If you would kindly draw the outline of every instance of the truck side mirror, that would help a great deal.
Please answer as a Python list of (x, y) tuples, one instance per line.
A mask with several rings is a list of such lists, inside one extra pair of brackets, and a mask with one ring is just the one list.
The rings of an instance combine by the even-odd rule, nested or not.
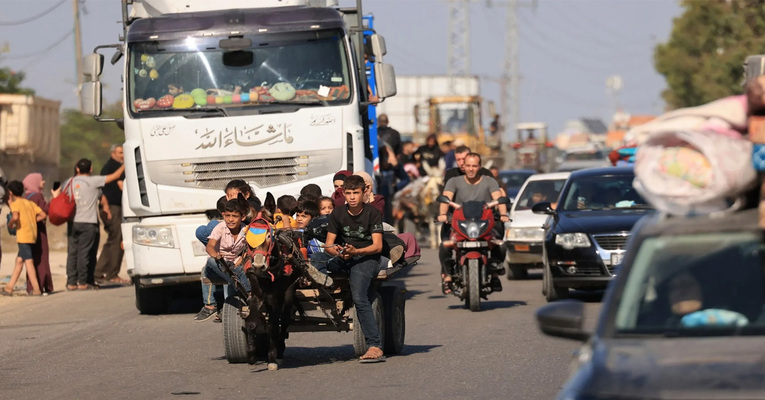
[(394, 68), (389, 64), (375, 63), (375, 78), (377, 89), (377, 95), (382, 99), (395, 96), (397, 92)]
[(80, 104), (81, 112), (85, 115), (96, 117), (100, 116), (102, 111), (102, 83), (98, 81), (89, 81), (82, 84), (80, 91)]
[(387, 54), (387, 50), (384, 37), (378, 34), (373, 34), (370, 38), (372, 48), (372, 52), (375, 58), (375, 62), (383, 62), (383, 56)]
[(83, 57), (83, 70), (82, 72), (85, 78), (84, 82), (85, 81), (98, 81), (103, 69), (103, 62), (104, 56), (98, 53), (93, 53)]

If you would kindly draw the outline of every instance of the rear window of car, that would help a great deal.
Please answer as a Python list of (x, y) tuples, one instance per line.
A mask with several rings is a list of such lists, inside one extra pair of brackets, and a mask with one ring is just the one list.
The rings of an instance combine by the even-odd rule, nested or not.
[(615, 324), (618, 334), (658, 334), (670, 336), (692, 335), (693, 336), (747, 334), (765, 335), (765, 282), (763, 270), (763, 250), (762, 235), (751, 232), (671, 235), (648, 238), (643, 241), (638, 250), (617, 308)]
[(566, 180), (564, 179), (558, 179), (554, 180), (547, 180), (529, 181), (521, 193), (517, 196), (515, 210), (518, 211), (527, 210), (532, 208), (534, 204), (541, 202), (550, 202), (555, 206), (561, 190)]

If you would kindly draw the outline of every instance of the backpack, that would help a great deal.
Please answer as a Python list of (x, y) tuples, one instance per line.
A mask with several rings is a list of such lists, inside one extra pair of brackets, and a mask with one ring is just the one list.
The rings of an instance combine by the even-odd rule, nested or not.
[(52, 199), (49, 206), (49, 212), (48, 214), (49, 220), (53, 225), (58, 226), (68, 221), (72, 220), (75, 214), (76, 204), (71, 187), (74, 177), (70, 179), (70, 180), (59, 196)]

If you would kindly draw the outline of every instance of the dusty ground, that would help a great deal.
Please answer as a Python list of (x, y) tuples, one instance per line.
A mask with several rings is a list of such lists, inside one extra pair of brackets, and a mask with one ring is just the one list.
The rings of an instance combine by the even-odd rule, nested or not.
[[(51, 274), (52, 272), (55, 293), (66, 292), (66, 252), (67, 248), (66, 233), (66, 225), (57, 226), (47, 223), (49, 241)], [(5, 286), (10, 279), (18, 249), (15, 238), (8, 233), (6, 215), (10, 210), (4, 205), (0, 211), (0, 249), (2, 256), (0, 263), (0, 285)], [(10, 301), (21, 299), (26, 296), (26, 275), (24, 271), (15, 287), (16, 292), (13, 298), (0, 298), (0, 304)], [(126, 264), (123, 259), (123, 264), (120, 276), (127, 279)], [(102, 229), (99, 249), (106, 240), (106, 234)]]

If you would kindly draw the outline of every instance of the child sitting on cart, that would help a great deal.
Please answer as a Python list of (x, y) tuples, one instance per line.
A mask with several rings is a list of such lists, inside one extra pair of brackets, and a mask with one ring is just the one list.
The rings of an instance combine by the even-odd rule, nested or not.
[[(233, 271), (246, 290), (250, 290), (249, 283), (244, 274), (241, 255), (246, 245), (244, 222), (249, 206), (241, 194), (238, 198), (224, 201), (222, 207), (223, 222), (216, 225), (209, 236), (206, 248), (209, 257), (202, 273), (202, 280), (224, 281), (233, 284), (231, 278), (218, 266), (217, 259), (222, 258), (225, 262), (229, 262)], [(201, 322), (211, 318), (216, 315), (217, 309), (215, 300), (211, 289), (212, 285), (202, 284), (204, 305), (195, 318), (196, 321)]]
[(364, 189), (366, 184), (363, 178), (357, 175), (351, 175), (344, 180), (343, 189), (346, 204), (335, 208), (330, 216), (324, 254), (314, 254), (312, 261), (323, 259), (329, 271), (348, 273), (352, 298), (354, 302), (358, 319), (365, 337), (368, 350), (360, 359), (361, 362), (379, 362), (385, 360), (380, 335), (370, 301), (373, 289), (372, 281), (380, 272), (380, 254), (382, 250), (383, 235), (382, 214), (369, 204), (363, 202)]

